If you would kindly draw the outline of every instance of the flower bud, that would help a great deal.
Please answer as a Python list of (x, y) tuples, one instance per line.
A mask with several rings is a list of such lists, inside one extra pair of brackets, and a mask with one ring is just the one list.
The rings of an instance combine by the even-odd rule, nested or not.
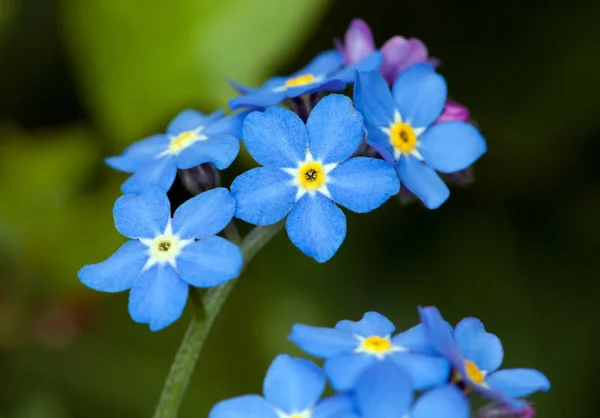
[(216, 188), (219, 182), (219, 173), (215, 166), (211, 163), (204, 163), (192, 168), (179, 171), (181, 180), (185, 188), (193, 195), (197, 195), (205, 191)]
[(533, 418), (535, 415), (535, 411), (533, 407), (529, 405), (519, 409), (512, 409), (508, 406), (497, 404), (490, 404), (480, 409), (477, 413), (477, 418)]

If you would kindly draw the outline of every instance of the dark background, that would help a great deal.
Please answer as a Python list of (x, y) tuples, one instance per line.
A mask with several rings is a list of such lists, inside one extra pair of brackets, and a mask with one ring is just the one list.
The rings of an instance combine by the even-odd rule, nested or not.
[[(505, 367), (534, 367), (546, 373), (554, 385), (550, 393), (533, 396), (540, 418), (597, 416), (598, 328), (596, 316), (600, 201), (598, 172), (600, 87), (596, 66), (600, 40), (600, 3), (593, 0), (484, 2), (477, 0), (404, 2), (400, 1), (248, 0), (93, 0), (0, 0), (0, 414), (1, 418), (150, 417), (174, 353), (191, 314), (190, 310), (174, 325), (156, 334), (131, 321), (126, 311), (127, 294), (109, 295), (89, 291), (75, 277), (80, 266), (107, 258), (124, 240), (112, 227), (111, 208), (124, 176), (107, 169), (101, 160), (144, 136), (161, 131), (177, 112), (190, 106), (207, 112), (222, 106), (234, 95), (225, 78), (256, 85), (271, 75), (293, 72), (343, 34), (352, 17), (362, 17), (372, 26), (378, 45), (394, 34), (423, 39), (433, 56), (440, 58), (452, 98), (467, 105), (489, 144), (489, 151), (475, 167), (475, 181), (468, 189), (454, 190), (448, 202), (434, 212), (415, 204), (403, 207), (394, 199), (372, 214), (348, 214), (348, 237), (336, 257), (320, 266), (293, 247), (285, 235), (278, 236), (250, 265), (215, 325), (184, 402), (181, 417), (204, 417), (212, 404), (224, 398), (259, 390), (267, 366), (278, 352), (299, 353), (285, 338), (295, 321), (330, 327), (339, 319), (358, 319), (368, 309), (384, 313), (402, 329), (417, 323), (416, 305), (436, 304), (453, 324), (464, 316), (478, 316), (505, 343)], [(252, 164), (246, 156), (224, 175), (229, 179)]]

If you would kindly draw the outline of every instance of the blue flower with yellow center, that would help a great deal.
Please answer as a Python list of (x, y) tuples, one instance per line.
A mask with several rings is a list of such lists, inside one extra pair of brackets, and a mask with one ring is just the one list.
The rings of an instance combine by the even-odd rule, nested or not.
[(231, 191), (237, 202), (236, 217), (256, 225), (267, 225), (275, 223), (287, 217), (286, 226), (289, 238), (302, 252), (320, 262), (324, 262), (331, 258), (342, 244), (346, 234), (346, 217), (336, 203), (355, 212), (364, 213), (375, 209), (399, 191), (399, 182), (392, 167), (381, 160), (361, 157), (350, 158), (360, 145), (364, 128), (361, 115), (353, 108), (351, 99), (342, 95), (329, 95), (321, 100), (312, 111), (306, 124), (294, 113), (279, 107), (272, 107), (263, 112), (253, 112), (244, 120), (243, 134), (246, 147), (251, 156), (263, 166), (246, 171), (232, 182)]
[(219, 285), (238, 276), (242, 266), (242, 254), (237, 246), (223, 238), (216, 236), (231, 220), (235, 211), (235, 201), (225, 188), (217, 188), (200, 194), (182, 204), (171, 217), (170, 204), (166, 194), (156, 188), (152, 188), (139, 195), (124, 195), (115, 202), (113, 211), (115, 226), (120, 233), (130, 239), (105, 261), (83, 267), (78, 274), (79, 279), (90, 288), (105, 292), (119, 292), (131, 289), (129, 297), (129, 312), (134, 321), (149, 324), (151, 330), (156, 331), (169, 325), (180, 317), (188, 297), (189, 285), (206, 288)]
[(450, 376), (450, 366), (447, 360), (436, 355), (425, 337), (423, 327), (418, 325), (406, 331), (393, 336), (396, 327), (385, 317), (375, 312), (367, 312), (359, 322), (345, 320), (338, 322), (334, 328), (324, 328), (298, 324), (294, 325), (289, 339), (306, 352), (316, 357), (325, 358), (324, 369), (334, 389), (340, 391), (351, 390), (362, 373), (375, 364), (383, 362), (397, 365), (408, 373), (416, 389), (422, 390), (447, 382)]
[(550, 381), (540, 372), (533, 369), (512, 369), (498, 370), (502, 362), (504, 354), (502, 344), (497, 336), (486, 331), (481, 321), (475, 318), (466, 318), (459, 322), (452, 333), (436, 307), (419, 308), (422, 323), (427, 337), (436, 351), (447, 358), (451, 363), (455, 371), (453, 381), (463, 387), (467, 393), (474, 391), (488, 398), (515, 408), (520, 408), (525, 405), (523, 401), (517, 399), (531, 394), (538, 391), (546, 391), (550, 389)]
[(354, 92), (354, 101), (357, 108), (363, 115), (367, 132), (367, 142), (377, 150), (388, 161), (394, 165), (401, 183), (422, 201), (429, 209), (435, 209), (445, 202), (451, 192), (436, 172), (453, 173), (467, 168), (486, 152), (485, 140), (474, 126), (460, 121), (433, 123), (441, 116), (447, 97), (447, 89), (445, 79), (436, 72), (430, 64), (423, 63), (412, 66), (401, 74), (395, 82), (391, 91), (382, 76), (376, 72), (366, 72), (357, 74)]
[(336, 395), (319, 401), (325, 388), (325, 377), (323, 373), (313, 362), (303, 359), (291, 357), (287, 355), (280, 355), (272, 363), (266, 375), (263, 386), (263, 396), (257, 395), (245, 395), (222, 401), (216, 404), (209, 413), (209, 418), (233, 418), (237, 417), (260, 418), (359, 418), (353, 411), (354, 406), (350, 397), (346, 395)]
[(149, 188), (156, 187), (165, 192), (169, 190), (173, 183), (178, 169), (189, 169), (204, 163), (212, 163), (220, 170), (227, 168), (236, 158), (240, 150), (241, 126), (247, 112), (226, 116), (223, 110), (208, 115), (192, 110), (185, 110), (175, 117), (168, 127), (166, 134), (158, 134), (133, 144), (126, 149), (122, 155), (110, 157), (105, 160), (108, 165), (118, 170), (133, 174), (128, 180), (124, 182), (121, 188), (124, 193), (140, 193)]
[(269, 79), (259, 88), (248, 87), (232, 82), (232, 84), (242, 95), (229, 101), (230, 108), (234, 110), (244, 107), (256, 107), (263, 108), (278, 104), (287, 98), (293, 98), (312, 93), (327, 91), (341, 91), (345, 89), (346, 85), (354, 81), (356, 70), (365, 71), (378, 70), (382, 61), (381, 53), (374, 52), (358, 62), (354, 64), (344, 67), (342, 56), (336, 50), (329, 50), (320, 54), (311, 61), (307, 66), (288, 77), (279, 76)]

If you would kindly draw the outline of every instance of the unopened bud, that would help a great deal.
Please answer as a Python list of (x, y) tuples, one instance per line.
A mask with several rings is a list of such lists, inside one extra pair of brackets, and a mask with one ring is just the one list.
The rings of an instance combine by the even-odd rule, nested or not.
[(179, 171), (180, 177), (184, 186), (191, 194), (196, 195), (208, 190), (216, 188), (219, 182), (219, 173), (215, 166), (211, 163), (204, 163), (189, 169), (181, 170)]
[(513, 409), (505, 405), (496, 404), (492, 404), (484, 407), (479, 410), (477, 414), (477, 418), (533, 418), (535, 415), (535, 411), (532, 406), (528, 405), (519, 409)]

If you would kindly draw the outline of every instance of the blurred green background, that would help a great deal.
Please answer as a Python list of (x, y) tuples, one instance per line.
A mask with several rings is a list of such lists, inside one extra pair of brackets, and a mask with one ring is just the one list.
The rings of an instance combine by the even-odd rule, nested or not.
[[(506, 367), (534, 367), (546, 372), (553, 384), (552, 392), (534, 396), (540, 418), (597, 417), (596, 375), (599, 371), (597, 310), (600, 194), (597, 156), (600, 151), (600, 86), (596, 69), (600, 30), (600, 3), (594, 0), (482, 2), (475, 0), (401, 2), (381, 0), (218, 0), (93, 0), (0, 0), (0, 418), (149, 417), (191, 313), (164, 331), (155, 334), (128, 319), (127, 294), (109, 295), (92, 292), (79, 283), (75, 274), (82, 265), (105, 259), (124, 241), (112, 227), (111, 208), (124, 176), (103, 166), (102, 158), (145, 136), (160, 131), (177, 112), (190, 106), (207, 112), (224, 105), (234, 95), (225, 78), (256, 85), (271, 75), (291, 73), (343, 34), (352, 17), (364, 17), (373, 28), (378, 45), (394, 34), (421, 38), (441, 61), (454, 99), (469, 106), (489, 145), (489, 152), (476, 166), (474, 185), (456, 191), (441, 209), (429, 212), (418, 205), (403, 207), (394, 199), (370, 215), (348, 214), (348, 237), (336, 257), (321, 266), (297, 251), (281, 234), (253, 261), (217, 320), (183, 405), (181, 417), (203, 417), (217, 400), (258, 390), (268, 363), (280, 352), (298, 353), (285, 337), (295, 321), (327, 326), (342, 318), (357, 319), (367, 310), (378, 310), (404, 329), (417, 322), (416, 304), (436, 304), (452, 323), (466, 316), (477, 316), (504, 341)], [(243, 160), (224, 174), (229, 179), (245, 169)]]

